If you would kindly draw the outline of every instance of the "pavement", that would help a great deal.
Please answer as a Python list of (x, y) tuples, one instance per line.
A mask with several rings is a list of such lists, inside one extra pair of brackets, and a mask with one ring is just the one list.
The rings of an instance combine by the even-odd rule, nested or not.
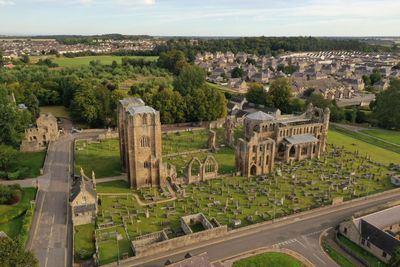
[(185, 254), (189, 252), (194, 255), (206, 252), (211, 260), (217, 266), (224, 266), (224, 262), (241, 254), (264, 248), (284, 248), (289, 249), (302, 255), (308, 259), (314, 265), (320, 267), (337, 267), (338, 265), (324, 253), (320, 245), (320, 240), (321, 234), (327, 229), (335, 226), (342, 221), (348, 218), (353, 214), (358, 211), (399, 199), (400, 192), (397, 190), (382, 194), (378, 196), (371, 196), (368, 198), (334, 207), (330, 207), (326, 209), (296, 216), (288, 219), (273, 223), (268, 223), (238, 231), (229, 234), (224, 238), (211, 240), (182, 248), (151, 256), (136, 259), (132, 259), (122, 262), (120, 266), (140, 266), (146, 267), (163, 266), (168, 259), (175, 261), (183, 259)]
[(73, 138), (70, 134), (63, 136), (56, 142), (51, 143), (48, 149), (44, 170), (45, 175), (39, 178), (39, 188), (36, 203), (36, 210), (34, 216), (27, 248), (33, 251), (39, 261), (39, 265), (43, 267), (72, 266), (72, 253), (69, 252), (72, 250), (72, 230), (69, 215), (68, 199), (69, 199), (69, 186), (72, 158), (71, 149)]

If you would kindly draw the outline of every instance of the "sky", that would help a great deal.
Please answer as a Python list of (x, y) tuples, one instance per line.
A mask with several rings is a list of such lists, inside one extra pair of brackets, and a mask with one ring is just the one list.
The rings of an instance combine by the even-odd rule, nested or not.
[(0, 0), (0, 34), (17, 35), (80, 34), (84, 35), (114, 33), (137, 35), (142, 34), (157, 36), (308, 36), (400, 36), (400, 0), (218, 0)]

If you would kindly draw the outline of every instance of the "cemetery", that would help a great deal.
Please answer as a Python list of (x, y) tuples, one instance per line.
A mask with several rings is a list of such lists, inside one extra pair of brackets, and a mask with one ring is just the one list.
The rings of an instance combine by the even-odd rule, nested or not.
[[(132, 241), (154, 234), (165, 236), (164, 242), (174, 240), (185, 236), (181, 221), (184, 216), (202, 213), (211, 222), (215, 221), (222, 225), (232, 229), (266, 221), (296, 213), (372, 194), (393, 188), (389, 178), (394, 174), (387, 165), (376, 161), (375, 155), (369, 156), (363, 151), (364, 147), (358, 150), (358, 143), (348, 137), (343, 147), (336, 139), (336, 132), (332, 137), (327, 147), (327, 152), (318, 158), (288, 163), (276, 162), (274, 173), (250, 178), (235, 176), (234, 149), (219, 144), (217, 149), (214, 153), (206, 149), (208, 130), (163, 134), (163, 152), (168, 151), (168, 145), (170, 153), (163, 153), (163, 160), (176, 165), (178, 176), (184, 173), (186, 165), (194, 157), (204, 160), (211, 153), (218, 162), (221, 177), (203, 182), (187, 184), (172, 184), (171, 188), (167, 187), (130, 189), (126, 181), (116, 181), (98, 184), (97, 189), (99, 200), (95, 234), (97, 251), (100, 265), (135, 255)], [(194, 223), (191, 227), (194, 234), (202, 233), (205, 229), (202, 224)], [(179, 147), (175, 139), (185, 138), (185, 148)], [(115, 159), (119, 157), (117, 148), (115, 155)], [(188, 143), (187, 138), (194, 141)], [(104, 145), (104, 149), (109, 149)]]

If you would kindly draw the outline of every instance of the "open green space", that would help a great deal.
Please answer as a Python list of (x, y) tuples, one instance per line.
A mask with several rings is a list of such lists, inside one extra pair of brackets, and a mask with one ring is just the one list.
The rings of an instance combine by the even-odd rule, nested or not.
[(129, 193), (131, 192), (128, 182), (127, 182), (123, 180), (115, 180), (117, 181), (113, 181), (101, 183), (97, 183), (96, 188), (97, 193)]
[(116, 139), (109, 139), (99, 142), (89, 143), (84, 140), (77, 141), (75, 145), (75, 172), (79, 174), (80, 172), (80, 168), (82, 168), (87, 176), (91, 177), (92, 170), (95, 172), (96, 178), (118, 176), (121, 174), (121, 166), (119, 150), (119, 141)]
[(98, 230), (96, 232), (96, 236), (97, 242), (99, 249), (99, 261), (100, 265), (102, 265), (114, 262), (125, 257), (129, 257), (133, 256), (133, 252), (131, 248), (130, 240), (126, 234), (124, 228), (121, 226), (117, 226), (115, 227)]
[(342, 235), (339, 235), (338, 238), (339, 242), (349, 249), (359, 257), (363, 259), (368, 262), (371, 267), (381, 267), (388, 266), (383, 262), (381, 261), (373, 255)]
[(11, 180), (23, 179), (32, 178), (36, 177), (40, 175), (40, 170), (43, 166), (46, 153), (45, 151), (37, 152), (22, 152), (18, 151), (15, 158), (11, 162), (8, 172), (0, 171), (0, 178)]
[(74, 244), (74, 251), (75, 249), (74, 258), (77, 260), (83, 260), (92, 258), (93, 254), (95, 253), (94, 236), (94, 231), (95, 227), (94, 224), (84, 224), (86, 225), (81, 225), (75, 226), (74, 231), (75, 229)]
[(322, 244), (322, 246), (325, 252), (341, 267), (356, 267), (356, 265), (355, 265), (343, 255), (333, 248), (325, 241), (323, 239)]
[(50, 113), (59, 118), (64, 118), (69, 119), (70, 117), (68, 110), (68, 109), (63, 106), (41, 106), (40, 109), (40, 113), (42, 114), (46, 113)]
[(219, 173), (224, 174), (231, 173), (235, 171), (235, 153), (234, 149), (228, 147), (224, 147), (219, 149), (215, 153), (207, 152), (209, 151), (197, 152), (175, 156), (164, 156), (163, 158), (164, 162), (167, 162), (176, 166), (176, 169), (178, 177), (185, 176), (186, 174), (186, 167), (192, 158), (197, 157), (202, 163), (208, 155), (212, 155), (219, 164)]
[(62, 57), (48, 56), (37, 56), (31, 57), (32, 63), (36, 63), (40, 58), (44, 58), (48, 57), (52, 58), (53, 62), (57, 64), (61, 67), (81, 67), (79, 66), (89, 65), (90, 62), (98, 60), (104, 65), (110, 65), (114, 61), (121, 65), (122, 58), (127, 57), (127, 58), (144, 59), (151, 61), (155, 61), (159, 58), (156, 56), (123, 56), (101, 55), (96, 56), (89, 56), (70, 58), (65, 57), (61, 56)]
[(0, 231), (4, 231), (8, 236), (14, 239), (20, 237), (22, 240), (25, 237), (20, 236), (23, 225), (26, 212), (31, 208), (30, 201), (34, 199), (36, 192), (36, 188), (22, 188), (22, 198), (18, 204), (12, 205), (0, 205)]
[(361, 130), (362, 133), (370, 135), (387, 141), (393, 143), (400, 145), (400, 132), (398, 131), (386, 130), (382, 129), (378, 129), (372, 128), (374, 129), (369, 129)]
[[(164, 132), (162, 135), (162, 151), (163, 155), (192, 151), (203, 149), (207, 149), (208, 133), (210, 131), (203, 129), (201, 130), (196, 130), (185, 132)], [(223, 143), (224, 133), (224, 129), (215, 129), (216, 133), (217, 133), (216, 144), (219, 145)]]
[(400, 162), (400, 154), (365, 142), (361, 140), (352, 137), (346, 134), (333, 130), (329, 130), (328, 137), (328, 143), (333, 144), (340, 147), (344, 147), (350, 151), (357, 151), (363, 155), (369, 155), (372, 159), (376, 161), (387, 165), (391, 163)]
[[(400, 146), (397, 146), (386, 142), (386, 141), (379, 139), (372, 135), (367, 135), (361, 132), (354, 131), (337, 126), (332, 126), (331, 129), (342, 134), (364, 142), (396, 153), (400, 154)], [(399, 140), (400, 138), (400, 133), (398, 136)]]
[(293, 257), (287, 254), (279, 252), (269, 252), (242, 259), (238, 261), (233, 264), (234, 267), (266, 267), (300, 267), (304, 266), (302, 263)]

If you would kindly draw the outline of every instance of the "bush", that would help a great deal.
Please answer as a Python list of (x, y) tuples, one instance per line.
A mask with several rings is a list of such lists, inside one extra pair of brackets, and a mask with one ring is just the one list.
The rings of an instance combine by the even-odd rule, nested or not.
[(33, 215), (31, 210), (29, 209), (28, 209), (25, 214), (22, 222), (22, 226), (20, 234), (20, 242), (22, 246), (26, 246), (25, 245), (28, 240), (29, 236), (29, 231), (31, 226)]
[(9, 172), (8, 175), (7, 179), (8, 178), (10, 180), (16, 180), (20, 178), (20, 172), (19, 170), (14, 172)]
[(20, 201), (22, 197), (22, 193), (21, 188), (19, 185), (12, 185), (10, 186), (0, 185), (0, 204), (14, 204)]

